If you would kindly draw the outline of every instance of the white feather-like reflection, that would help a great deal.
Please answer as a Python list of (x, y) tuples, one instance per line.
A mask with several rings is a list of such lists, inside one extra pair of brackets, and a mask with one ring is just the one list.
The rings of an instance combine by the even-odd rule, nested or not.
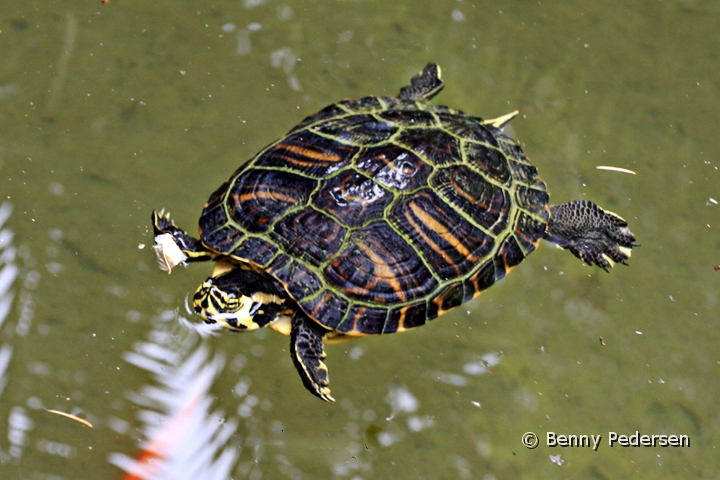
[[(4, 201), (0, 206), (0, 333), (5, 340), (0, 348), (0, 396), (1, 398), (10, 379), (9, 373), (14, 351), (13, 339), (27, 335), (35, 313), (35, 299), (32, 292), (37, 286), (40, 276), (38, 272), (27, 267), (35, 263), (28, 249), (24, 248), (20, 254), (13, 244), (14, 233), (6, 224), (13, 212), (13, 205)], [(7, 420), (8, 430), (6, 438), (9, 442), (7, 450), (0, 448), (0, 463), (16, 461), (23, 456), (28, 446), (29, 433), (35, 428), (35, 423), (29, 416), (25, 407), (14, 404), (14, 401), (3, 400), (0, 404), (10, 407)], [(14, 304), (19, 311), (18, 324), (5, 324)], [(17, 262), (24, 262), (26, 269), (25, 274), (21, 276)], [(19, 301), (15, 302), (16, 297), (14, 289), (19, 286)]]
[[(238, 420), (213, 406), (215, 399), (210, 393), (211, 386), (224, 367), (225, 360), (223, 355), (212, 355), (207, 346), (197, 343), (197, 334), (207, 333), (209, 329), (185, 328), (194, 325), (175, 311), (165, 311), (154, 320), (154, 328), (148, 335), (148, 341), (135, 343), (132, 351), (126, 352), (123, 358), (129, 363), (153, 374), (155, 382), (128, 394), (128, 398), (141, 408), (137, 416), (143, 423), (143, 439), (139, 454), (135, 458), (119, 453), (109, 454), (108, 461), (126, 471), (125, 479), (161, 480), (178, 479), (229, 479), (241, 451), (240, 446), (229, 442), (238, 429)], [(125, 430), (122, 424), (117, 429)]]
[[(13, 303), (14, 293), (11, 289), (16, 279), (18, 273), (18, 269), (14, 262), (16, 253), (16, 249), (12, 246), (13, 232), (8, 228), (3, 228), (5, 223), (9, 218), (12, 213), (12, 204), (5, 202), (0, 207), (0, 326), (1, 328), (10, 311)], [(8, 381), (6, 374), (12, 356), (13, 349), (10, 343), (4, 343), (0, 349), (0, 398)]]
[[(6, 202), (0, 205), (0, 328), (10, 312), (10, 308), (14, 297), (14, 293), (11, 289), (18, 274), (18, 268), (15, 263), (16, 250), (12, 245), (14, 234), (8, 227), (3, 228), (5, 223), (9, 218), (12, 213), (12, 205)], [(0, 377), (2, 373), (0, 370)]]

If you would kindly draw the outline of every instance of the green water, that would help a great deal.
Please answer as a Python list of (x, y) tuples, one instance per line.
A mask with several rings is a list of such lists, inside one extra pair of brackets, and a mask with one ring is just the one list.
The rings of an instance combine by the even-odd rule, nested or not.
[[(720, 196), (716, 131), (720, 123), (720, 4), (695, 1), (593, 2), (241, 1), (155, 2), (11, 2), (0, 5), (0, 203), (8, 217), (1, 234), (0, 309), (0, 380), (0, 477), (10, 479), (123, 478), (120, 458), (137, 459), (146, 439), (171, 422), (161, 415), (192, 404), (197, 424), (178, 414), (171, 438), (210, 436), (197, 444), (170, 444), (162, 454), (187, 463), (161, 478), (181, 478), (194, 467), (220, 478), (454, 479), (571, 478), (715, 478), (718, 471), (720, 359), (717, 321), (720, 247)], [(549, 187), (554, 203), (585, 197), (626, 217), (641, 245), (626, 266), (607, 274), (545, 244), (506, 279), (478, 299), (417, 331), (327, 347), (335, 404), (325, 404), (304, 391), (288, 357), (287, 339), (271, 332), (198, 338), (184, 323), (186, 298), (209, 272), (205, 264), (164, 274), (154, 265), (149, 217), (153, 208), (167, 207), (178, 223), (191, 231), (207, 198), (239, 164), (315, 110), (342, 98), (394, 93), (429, 60), (442, 64), (446, 88), (435, 101), (489, 118), (520, 109), (512, 128)], [(608, 433), (632, 434), (688, 434), (690, 448), (608, 447)], [(545, 433), (604, 436), (599, 449), (546, 446)], [(94, 423), (93, 430), (43, 409), (72, 413)], [(538, 433), (541, 446), (530, 451), (520, 443), (523, 432)], [(596, 170), (598, 164), (626, 167), (638, 175)], [(197, 388), (194, 404), (181, 396)]]

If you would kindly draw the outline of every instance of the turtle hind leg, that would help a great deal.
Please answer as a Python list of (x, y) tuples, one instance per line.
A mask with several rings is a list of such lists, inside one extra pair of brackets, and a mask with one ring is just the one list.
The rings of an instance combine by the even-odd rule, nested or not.
[(172, 236), (175, 243), (186, 257), (188, 261), (197, 261), (212, 260), (213, 254), (204, 246), (200, 240), (192, 237), (186, 232), (175, 225), (171, 219), (169, 213), (165, 213), (164, 209), (159, 212), (153, 210), (151, 218), (152, 220), (154, 233), (156, 237), (164, 234), (168, 234)]
[(326, 356), (323, 346), (323, 337), (327, 332), (315, 322), (307, 317), (303, 312), (298, 311), (292, 320), (291, 341), (291, 357), (305, 387), (312, 393), (323, 400), (329, 402), (335, 402), (334, 398), (330, 395), (328, 370), (323, 360)]
[(415, 101), (422, 100), (428, 100), (440, 92), (444, 86), (441, 76), (441, 70), (439, 66), (433, 63), (428, 63), (423, 71), (411, 78), (411, 85), (402, 87), (397, 97), (402, 100), (411, 100)]
[(594, 203), (582, 200), (550, 206), (550, 219), (544, 238), (555, 243), (560, 247), (569, 250), (577, 257), (586, 263), (596, 265), (607, 271), (617, 262), (625, 264), (627, 259), (631, 256), (633, 247), (639, 246), (626, 221), (616, 214), (604, 210)]

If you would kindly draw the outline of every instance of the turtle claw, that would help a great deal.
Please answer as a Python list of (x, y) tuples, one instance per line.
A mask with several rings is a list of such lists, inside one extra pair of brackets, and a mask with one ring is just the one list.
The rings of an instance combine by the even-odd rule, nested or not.
[(152, 213), (152, 220), (154, 232), (156, 236), (165, 233), (172, 233), (173, 230), (179, 230), (178, 228), (170, 217), (170, 212), (166, 212), (164, 207), (159, 212), (154, 209)]

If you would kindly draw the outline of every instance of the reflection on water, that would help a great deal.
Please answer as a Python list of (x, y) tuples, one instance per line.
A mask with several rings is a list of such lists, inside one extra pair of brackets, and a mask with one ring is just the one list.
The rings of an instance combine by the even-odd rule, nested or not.
[[(3, 325), (9, 314), (16, 293), (12, 289), (19, 270), (15, 264), (16, 250), (12, 244), (13, 232), (5, 225), (12, 212), (12, 204), (5, 202), (0, 207), (0, 328), (4, 334), (6, 329)], [(9, 448), (0, 450), (0, 457), (4, 463), (21, 457), (23, 447), (25, 443), (25, 432), (32, 428), (32, 422), (25, 416), (23, 408), (15, 408), (10, 412), (9, 424), (10, 430), (8, 436), (10, 443)], [(11, 361), (13, 349), (10, 341), (5, 340), (0, 348), (0, 401), (2, 398), (2, 394), (8, 382), (8, 375), (7, 371)]]
[[(237, 436), (230, 441), (239, 426), (233, 414), (227, 416), (219, 409), (213, 409), (214, 397), (209, 394), (210, 386), (225, 365), (224, 357), (218, 355), (212, 356), (205, 346), (198, 344), (198, 337), (193, 331), (181, 327), (175, 312), (167, 311), (153, 319), (153, 328), (148, 335), (148, 341), (135, 343), (134, 350), (122, 356), (128, 363), (152, 373), (155, 382), (128, 396), (132, 402), (141, 408), (136, 416), (144, 423), (140, 454), (134, 459), (119, 453), (111, 454), (107, 460), (126, 471), (125, 479), (222, 479), (230, 477), (241, 448)], [(130, 434), (129, 424), (122, 418), (110, 418), (107, 424), (118, 433)]]
[[(0, 330), (3, 341), (0, 347), (0, 404), (8, 405), (7, 400), (3, 401), (2, 397), (10, 378), (9, 368), (13, 357), (13, 344), (16, 338), (27, 336), (34, 316), (35, 304), (33, 291), (37, 288), (40, 276), (38, 272), (30, 267), (35, 267), (35, 259), (31, 257), (27, 248), (17, 249), (13, 244), (14, 235), (12, 230), (6, 226), (14, 208), (11, 203), (5, 202), (0, 205)], [(29, 436), (35, 425), (32, 419), (27, 415), (25, 406), (15, 404), (9, 409), (8, 424), (7, 445), (0, 444), (0, 462), (18, 464), (30, 442)], [(69, 446), (41, 439), (37, 443), (38, 449), (69, 458), (72, 448)], [(5, 324), (15, 303), (19, 312), (18, 324)], [(30, 398), (27, 405), (37, 405), (36, 399)], [(25, 268), (21, 275), (17, 262), (21, 262)], [(16, 301), (16, 287), (20, 286)]]
[[(137, 408), (130, 409), (142, 423), (141, 434), (132, 425), (132, 419), (112, 415), (105, 422), (109, 428), (137, 443), (138, 452), (134, 458), (122, 453), (112, 453), (107, 457), (110, 463), (125, 471), (124, 480), (224, 479), (236, 475), (256, 479), (262, 478), (263, 468), (257, 463), (263, 456), (274, 455), (281, 472), (291, 478), (302, 478), (301, 473), (282, 452), (289, 446), (287, 440), (280, 440), (286, 427), (277, 419), (270, 426), (270, 431), (264, 434), (260, 426), (262, 415), (254, 410), (270, 411), (273, 403), (252, 393), (251, 380), (241, 372), (247, 367), (248, 359), (240, 353), (227, 365), (224, 355), (211, 352), (200, 340), (207, 332), (206, 325), (190, 324), (175, 311), (166, 310), (151, 320), (152, 328), (147, 335), (146, 341), (138, 342), (122, 356), (126, 362), (151, 374), (151, 382), (128, 394), (128, 398)], [(372, 409), (358, 410), (349, 399), (340, 403), (349, 419), (344, 428), (347, 455), (332, 460), (328, 467), (336, 476), (345, 477), (372, 470), (372, 455), (368, 455), (368, 442), (374, 448), (387, 448), (406, 440), (407, 436), (434, 427), (435, 417), (423, 412), (421, 401), (407, 386), (392, 384), (384, 399), (390, 414), (382, 421)], [(500, 362), (499, 354), (485, 354), (463, 365), (463, 373), (472, 376), (482, 375)], [(217, 399), (212, 392), (214, 383), (223, 373), (233, 378), (232, 395)], [(462, 374), (433, 372), (432, 376), (438, 381), (458, 386), (466, 385), (467, 381)], [(371, 424), (364, 432), (359, 428), (362, 421)], [(361, 347), (353, 348), (355, 360)], [(230, 409), (227, 414), (218, 404)], [(477, 408), (481, 408), (480, 402), (472, 402)]]

